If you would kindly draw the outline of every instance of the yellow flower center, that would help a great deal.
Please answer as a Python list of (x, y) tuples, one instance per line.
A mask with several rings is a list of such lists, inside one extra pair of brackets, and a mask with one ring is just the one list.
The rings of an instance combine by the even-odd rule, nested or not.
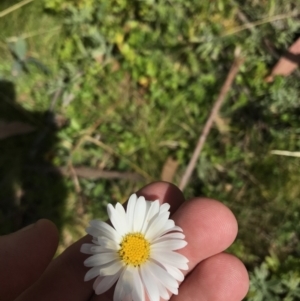
[(145, 262), (149, 257), (150, 253), (150, 244), (141, 233), (130, 233), (125, 236), (120, 244), (120, 248), (118, 252), (121, 258), (126, 265), (129, 265), (138, 266)]

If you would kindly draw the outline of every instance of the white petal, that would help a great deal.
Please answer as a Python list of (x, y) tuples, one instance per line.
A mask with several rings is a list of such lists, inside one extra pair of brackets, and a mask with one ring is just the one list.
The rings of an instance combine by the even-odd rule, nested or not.
[(140, 232), (143, 226), (145, 220), (146, 208), (146, 202), (144, 197), (142, 196), (140, 197), (139, 197), (136, 203), (134, 215), (133, 226), (133, 231), (136, 232)]
[(99, 284), (104, 278), (105, 277), (99, 276), (98, 276), (94, 282), (93, 285), (93, 289), (96, 290), (96, 289)]
[(147, 263), (143, 264), (145, 265), (141, 265), (140, 270), (142, 280), (146, 289), (146, 291), (150, 301), (158, 301), (160, 300), (160, 296), (157, 284), (157, 282), (155, 279), (155, 277), (151, 276), (149, 272), (147, 270)]
[(133, 298), (131, 294), (127, 294), (127, 296), (126, 294), (122, 301), (132, 301)]
[(124, 289), (122, 281), (123, 277), (123, 275), (125, 272), (124, 270), (123, 272), (119, 278), (119, 279), (115, 288), (114, 292), (113, 301), (122, 301), (124, 299), (125, 295)]
[(184, 239), (185, 237), (186, 236), (182, 233), (169, 233), (171, 234), (167, 234), (154, 239), (153, 242), (154, 243), (163, 241), (167, 241), (173, 239)]
[(172, 287), (168, 288), (171, 293), (175, 295), (178, 295), (178, 288), (177, 288)]
[(164, 212), (165, 212), (169, 211), (170, 207), (171, 206), (167, 203), (162, 204), (160, 207), (160, 211), (159, 209), (160, 213), (160, 214)]
[(181, 254), (176, 252), (170, 251), (164, 251), (158, 250), (154, 252), (162, 255), (163, 256), (167, 256), (171, 261), (173, 260), (174, 262), (174, 260), (176, 261), (188, 263), (189, 262), (188, 258)]
[(160, 236), (162, 236), (167, 233), (169, 232), (178, 231), (183, 232), (182, 228), (178, 227), (180, 226), (175, 226), (175, 224), (173, 220), (168, 220), (165, 230), (161, 233), (160, 232)]
[(156, 284), (158, 288), (160, 296), (165, 300), (169, 300), (170, 296), (167, 290), (163, 284), (161, 282), (157, 281), (157, 284)]
[(169, 219), (166, 223), (165, 227), (163, 228), (158, 232), (157, 232), (156, 236), (157, 234), (156, 238), (157, 237), (161, 236), (169, 232), (170, 230), (168, 229), (172, 228), (171, 229), (175, 227), (175, 224), (173, 220)]
[(105, 237), (98, 237), (97, 240), (98, 244), (103, 247), (107, 249), (113, 250), (117, 251), (120, 247), (118, 243)]
[(151, 202), (147, 201), (146, 203), (148, 203), (147, 206), (148, 207), (150, 202), (150, 206), (147, 211), (143, 227), (141, 231), (141, 233), (145, 234), (146, 230), (147, 230), (149, 225), (156, 216), (158, 216), (159, 212), (159, 200), (158, 200)]
[(178, 293), (178, 282), (164, 269), (155, 263), (153, 262), (149, 262), (149, 264), (147, 268), (154, 277), (158, 277), (157, 278), (168, 290), (174, 294)]
[(121, 240), (121, 236), (113, 227), (106, 223), (102, 221), (96, 220), (92, 220), (90, 223), (91, 226), (101, 231), (101, 234), (97, 236), (104, 236), (113, 240), (119, 241)]
[(91, 250), (92, 254), (103, 253), (107, 253), (112, 251), (112, 249), (110, 248), (106, 248), (102, 246), (94, 245), (91, 248)]
[(98, 237), (93, 237), (92, 242), (92, 243), (100, 246), (100, 244), (98, 240)]
[(131, 294), (131, 293), (133, 285), (134, 285), (131, 272), (130, 271), (128, 268), (125, 268), (122, 272), (115, 288), (113, 299), (115, 301), (122, 301), (126, 295)]
[(140, 279), (139, 270), (137, 269), (132, 270), (133, 276), (134, 285), (132, 291), (132, 293), (133, 301), (145, 301), (145, 294), (144, 289), (141, 278)]
[(164, 264), (168, 264), (178, 268), (182, 270), (188, 270), (188, 264), (187, 266), (188, 259), (183, 256), (183, 255), (173, 252), (153, 251), (151, 254), (151, 258), (152, 258), (160, 263)]
[(183, 240), (167, 240), (169, 241), (158, 242), (151, 245), (151, 249), (169, 250), (176, 250), (184, 248), (187, 244), (187, 242)]
[(102, 276), (110, 276), (115, 274), (116, 273), (117, 273), (124, 268), (124, 267), (120, 260), (117, 260), (110, 263), (110, 264), (106, 266), (101, 268), (99, 274)]
[(165, 212), (155, 218), (149, 225), (147, 230), (146, 231), (145, 236), (150, 242), (159, 235), (159, 233), (164, 231), (164, 230), (170, 214), (169, 212)]
[(108, 204), (107, 207), (108, 216), (109, 216), (111, 222), (116, 230), (121, 236), (125, 235), (127, 231), (126, 231), (128, 227), (127, 224), (122, 223), (121, 217), (119, 215), (118, 211), (110, 204)]
[(156, 200), (151, 202), (151, 206), (149, 210), (150, 211), (152, 211), (149, 214), (149, 219), (151, 219), (158, 214), (159, 214), (160, 205), (159, 200)]
[(84, 265), (87, 267), (99, 266), (110, 262), (115, 260), (118, 258), (116, 254), (112, 252), (108, 253), (97, 254), (92, 256), (91, 256), (84, 261)]
[(86, 227), (86, 232), (90, 235), (94, 237), (103, 236), (102, 233), (102, 231), (93, 227), (88, 227), (87, 229)]
[(123, 284), (125, 292), (125, 295), (131, 294), (132, 295), (133, 288), (135, 285), (133, 276), (133, 272), (134, 268), (131, 266), (127, 266), (126, 269), (126, 271), (123, 277)]
[(80, 253), (81, 252), (85, 254), (93, 254), (93, 252), (91, 250), (92, 247), (96, 245), (92, 244), (89, 244), (85, 243), (87, 244), (83, 244), (80, 249)]
[(105, 237), (115, 241), (120, 242), (122, 238), (121, 235), (119, 235), (115, 229), (111, 227), (114, 231), (107, 231), (106, 229), (102, 228), (103, 229), (98, 229), (93, 226), (91, 227), (87, 227), (85, 231), (90, 235), (94, 237)]
[(96, 294), (99, 295), (105, 292), (112, 287), (112, 285), (116, 282), (119, 277), (121, 273), (121, 269), (119, 272), (111, 276), (107, 276), (103, 278), (102, 279), (97, 285), (95, 285), (94, 289)]
[(133, 232), (133, 224), (135, 208), (137, 199), (137, 195), (136, 194), (132, 194), (129, 199), (127, 205), (127, 211), (126, 209), (127, 215), (127, 222), (129, 230), (129, 232)]
[(84, 278), (84, 281), (88, 281), (98, 276), (99, 276), (100, 268), (101, 267), (98, 266), (91, 268), (86, 274)]
[[(152, 203), (154, 202), (152, 201), (147, 201), (146, 199), (146, 211), (148, 212), (150, 208)], [(158, 201), (158, 200), (157, 199), (157, 201)]]
[(166, 268), (166, 269), (168, 273), (172, 276), (178, 281), (180, 281), (180, 282), (184, 280), (184, 276), (182, 272), (177, 268), (173, 266), (165, 264), (162, 265)]
[(129, 232), (129, 230), (128, 226), (126, 213), (124, 207), (119, 203), (117, 203), (115, 208), (118, 213), (118, 216), (120, 220), (120, 223), (125, 227), (124, 231), (127, 232)]
[(117, 210), (120, 215), (125, 218), (126, 217), (126, 213), (124, 208), (121, 203), (116, 203), (115, 209)]

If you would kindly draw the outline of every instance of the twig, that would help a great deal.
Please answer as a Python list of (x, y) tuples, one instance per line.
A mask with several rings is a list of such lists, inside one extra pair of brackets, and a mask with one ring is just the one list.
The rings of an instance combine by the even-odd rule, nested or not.
[(37, 36), (41, 35), (45, 35), (49, 33), (54, 32), (61, 30), (62, 27), (61, 26), (57, 26), (51, 29), (45, 30), (38, 30), (25, 33), (24, 33), (19, 36), (18, 37), (14, 36), (7, 38), (7, 42), (15, 42), (19, 39), (26, 39)]
[(125, 157), (119, 154), (113, 149), (111, 147), (96, 139), (91, 137), (85, 137), (85, 140), (93, 143), (102, 148), (110, 153), (118, 156), (119, 157), (120, 157), (129, 164), (130, 164), (133, 169), (140, 174), (146, 179), (149, 181), (152, 181), (153, 179), (150, 175), (143, 170), (137, 165)]
[(191, 159), (181, 180), (179, 187), (183, 191), (188, 182), (195, 167), (198, 158), (200, 154), (214, 121), (214, 120), (218, 113), (222, 104), (223, 104), (225, 97), (231, 87), (234, 80), (238, 72), (240, 67), (244, 60), (238, 57), (237, 57), (233, 63), (231, 68), (224, 83), (216, 101), (213, 107), (209, 117), (206, 122), (202, 132), (200, 136), (196, 147), (194, 151)]
[(300, 157), (300, 152), (283, 151), (281, 151), (283, 150), (272, 150), (270, 153), (274, 155), (288, 156), (293, 157)]
[(89, 128), (85, 131), (84, 135), (81, 136), (74, 146), (70, 152), (70, 160), (71, 160), (73, 155), (75, 151), (77, 151), (85, 140), (85, 138), (93, 134), (93, 133), (96, 129), (101, 123), (103, 121), (102, 117), (101, 119), (99, 119)]
[(251, 26), (251, 22), (250, 22), (245, 14), (239, 9), (237, 11), (237, 15), (240, 20), (241, 21), (243, 22), (245, 27), (251, 31), (252, 33), (255, 32), (255, 27)]
[(25, 0), (23, 1), (22, 1), (6, 9), (1, 12), (0, 13), (0, 18), (3, 17), (8, 14), (20, 8), (25, 5), (30, 3), (31, 2), (35, 0)]
[[(83, 166), (73, 167), (73, 170), (78, 178), (83, 178), (92, 180), (103, 179), (123, 179), (133, 181), (141, 181), (145, 179), (137, 173), (129, 172), (109, 171)], [(50, 173), (55, 173), (60, 174), (64, 176), (70, 176), (71, 171), (69, 166), (61, 167), (56, 167), (50, 166), (52, 167), (36, 166), (34, 167), (30, 166), (26, 166), (26, 169), (32, 171)]]
[(72, 156), (76, 150), (78, 150), (84, 141), (86, 137), (87, 137), (91, 136), (101, 123), (103, 123), (107, 117), (109, 118), (112, 113), (115, 112), (117, 105), (113, 105), (109, 107), (104, 113), (105, 118), (102, 117), (100, 118), (87, 129), (84, 132), (84, 133), (79, 139), (75, 145), (72, 149), (70, 153), (70, 157), (72, 157)]
[(52, 112), (54, 111), (54, 108), (56, 104), (58, 99), (60, 96), (62, 92), (62, 88), (60, 88), (56, 90), (51, 100), (49, 108), (49, 111)]
[(81, 187), (78, 179), (77, 173), (73, 166), (71, 162), (69, 162), (69, 168), (70, 174), (72, 178), (74, 184), (75, 190), (77, 194), (80, 194), (82, 190), (81, 191)]
[(276, 21), (283, 20), (281, 19), (286, 19), (290, 17), (294, 17), (298, 15), (298, 12), (296, 11), (293, 12), (288, 14), (282, 14), (269, 17), (250, 23), (245, 24), (234, 28), (229, 31), (222, 34), (221, 37), (223, 37), (235, 34), (247, 29), (250, 29), (264, 24), (269, 23)]
[(79, 217), (82, 217), (85, 212), (84, 199), (83, 201), (82, 191), (78, 177), (77, 171), (73, 166), (72, 162), (70, 161), (68, 165), (69, 169), (69, 174), (74, 184), (75, 190), (77, 194), (78, 198), (77, 197), (76, 212)]
[(128, 172), (108, 171), (100, 170), (96, 168), (84, 167), (75, 167), (74, 170), (76, 173), (78, 177), (80, 177), (93, 180), (102, 178), (107, 179), (124, 179), (136, 181), (140, 181), (143, 180), (143, 177), (136, 173)]

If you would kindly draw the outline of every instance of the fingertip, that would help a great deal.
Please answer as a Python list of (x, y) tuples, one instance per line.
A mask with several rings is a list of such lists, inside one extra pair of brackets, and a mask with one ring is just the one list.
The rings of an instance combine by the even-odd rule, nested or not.
[(249, 289), (249, 275), (243, 263), (236, 257), (230, 254), (222, 253), (215, 255), (200, 263), (196, 270), (197, 277), (201, 283), (203, 289), (208, 300), (233, 300), (240, 301), (245, 297)]
[[(48, 253), (50, 257), (54, 257), (53, 256), (57, 248), (59, 241), (59, 232), (55, 224), (51, 221), (47, 219), (41, 219), (36, 222), (35, 227), (38, 232), (39, 237), (41, 238), (46, 245), (43, 247), (48, 249)], [(47, 238), (44, 242), (44, 237), (48, 237)]]
[(219, 235), (221, 240), (221, 237), (227, 237), (227, 243), (229, 247), (234, 241), (237, 235), (238, 231), (238, 223), (236, 218), (232, 211), (226, 206), (218, 200), (207, 198), (195, 198), (194, 201), (199, 203), (201, 202), (203, 213), (207, 215), (210, 219), (210, 223), (215, 224), (221, 230)]
[[(231, 261), (231, 265), (234, 269), (235, 273), (232, 273), (232, 278), (235, 279), (235, 280), (237, 284), (236, 284), (239, 288), (238, 295), (238, 299), (241, 300), (246, 296), (249, 290), (250, 284), (249, 274), (245, 266), (241, 260), (234, 256), (230, 254), (223, 253), (225, 259), (229, 262)], [(226, 258), (225, 256), (227, 256), (227, 260)]]
[(182, 191), (175, 185), (171, 183), (163, 181), (156, 181), (158, 182), (153, 182), (147, 185), (140, 189), (137, 193), (137, 195), (142, 195), (151, 199), (155, 199), (159, 196), (161, 198), (165, 198), (169, 196), (170, 195), (182, 196), (183, 197)]
[(173, 214), (177, 209), (185, 200), (184, 196), (182, 192), (177, 186), (173, 184), (168, 182), (158, 181), (159, 182), (154, 182), (149, 184), (142, 188), (137, 192), (138, 197), (139, 196), (143, 195), (146, 199), (147, 200), (155, 200), (159, 199), (160, 203), (168, 203), (172, 206), (170, 210)]
[(183, 229), (186, 236), (185, 240), (189, 242), (189, 246), (181, 252), (195, 263), (206, 258), (221, 252), (228, 248), (236, 238), (238, 227), (236, 219), (230, 209), (218, 201), (212, 199), (202, 198), (194, 198), (189, 201), (184, 203), (174, 215), (173, 217), (177, 225)]
[[(184, 300), (189, 300), (194, 298), (194, 296), (199, 296), (198, 301), (229, 301), (227, 300), (236, 301), (241, 301), (247, 294), (249, 287), (249, 278), (248, 273), (243, 263), (237, 258), (232, 255), (224, 253), (220, 253), (203, 261), (197, 265), (182, 284), (180, 287), (180, 300)], [(175, 296), (174, 301), (179, 300)]]

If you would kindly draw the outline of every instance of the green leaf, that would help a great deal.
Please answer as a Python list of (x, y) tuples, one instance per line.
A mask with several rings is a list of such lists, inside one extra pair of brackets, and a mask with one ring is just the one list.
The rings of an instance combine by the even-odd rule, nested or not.
[(46, 75), (50, 75), (51, 73), (50, 69), (45, 65), (37, 59), (36, 59), (32, 57), (28, 57), (25, 61), (26, 64), (31, 64), (35, 66)]
[(27, 44), (25, 40), (21, 38), (19, 38), (15, 44), (14, 51), (14, 52), (17, 56), (20, 59), (18, 60), (24, 61), (26, 57), (27, 49)]
[(16, 77), (20, 75), (23, 70), (23, 66), (20, 62), (16, 61), (15, 60), (12, 66), (12, 75)]

